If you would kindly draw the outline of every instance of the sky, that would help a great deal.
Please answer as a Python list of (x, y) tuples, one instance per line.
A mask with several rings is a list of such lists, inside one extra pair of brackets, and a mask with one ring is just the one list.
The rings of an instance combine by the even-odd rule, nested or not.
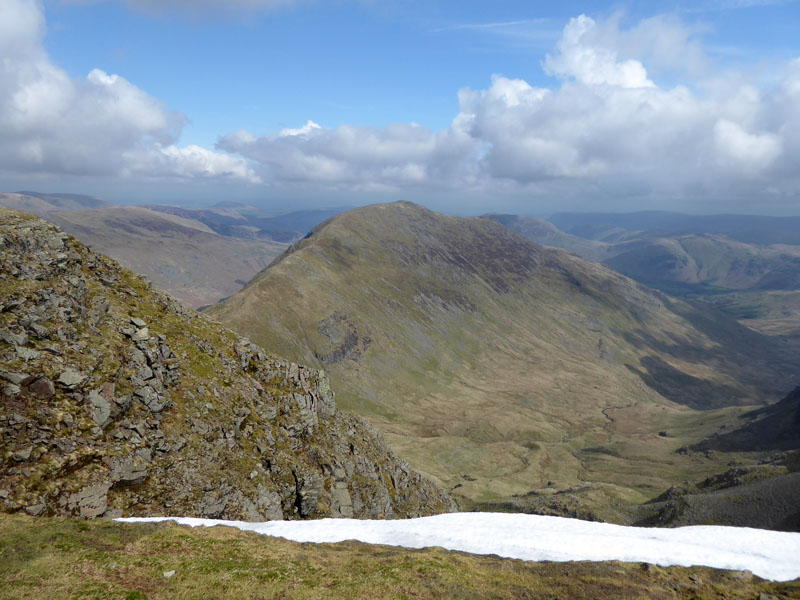
[(659, 2), (576, 2), (441, 0), (0, 0), (0, 191), (78, 192), (122, 203), (167, 203), (194, 207), (232, 200), (279, 212), (306, 208), (355, 205), (403, 199), (455, 214), (480, 214), (490, 211), (546, 216), (559, 211), (671, 210), (696, 213), (800, 214), (800, 2), (791, 0), (707, 0)]

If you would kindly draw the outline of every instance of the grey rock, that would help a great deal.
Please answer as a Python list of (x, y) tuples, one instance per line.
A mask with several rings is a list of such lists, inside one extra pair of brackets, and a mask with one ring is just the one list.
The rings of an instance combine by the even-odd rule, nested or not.
[(170, 405), (171, 401), (164, 395), (159, 395), (151, 386), (147, 385), (136, 390), (135, 395), (151, 412), (158, 413), (162, 411)]
[(15, 350), (18, 357), (22, 360), (26, 361), (37, 360), (40, 356), (40, 352), (36, 350), (19, 346)]
[(0, 378), (4, 379), (7, 381), (16, 385), (24, 385), (32, 380), (34, 377), (28, 374), (11, 372), (5, 371), (0, 371)]
[(0, 330), (0, 340), (4, 341), (9, 344), (15, 346), (24, 346), (28, 345), (30, 341), (28, 335), (24, 333), (16, 334), (11, 332), (7, 330)]
[(147, 326), (145, 321), (139, 318), (133, 317), (130, 319), (130, 323), (137, 327), (139, 329), (145, 328)]
[(13, 460), (17, 462), (23, 462), (27, 461), (30, 457), (34, 448), (35, 447), (31, 445), (15, 452), (12, 456)]
[(93, 391), (88, 395), (89, 409), (92, 420), (100, 427), (104, 429), (112, 422), (111, 416), (112, 410), (112, 403), (97, 391)]
[(72, 368), (68, 368), (59, 375), (58, 383), (70, 389), (72, 389), (78, 386), (86, 380), (86, 376)]
[(309, 474), (297, 478), (297, 504), (301, 517), (309, 517), (314, 514), (317, 508), (318, 502), (324, 491), (323, 480), (321, 476), (317, 474)]
[(275, 491), (270, 490), (259, 484), (258, 491), (257, 504), (262, 513), (267, 520), (283, 520), (284, 516), (281, 506), (281, 496)]
[(46, 505), (43, 501), (39, 503), (34, 505), (26, 506), (24, 509), (29, 515), (34, 516), (39, 516), (43, 514), (46, 510)]
[(34, 336), (40, 339), (48, 339), (50, 335), (49, 330), (45, 327), (37, 323), (32, 323), (29, 327), (30, 331), (32, 332)]
[(224, 496), (220, 495), (215, 496), (208, 493), (201, 501), (199, 507), (199, 512), (205, 517), (214, 518), (221, 517), (227, 505), (227, 500)]
[(95, 518), (101, 516), (107, 509), (107, 493), (111, 486), (110, 483), (103, 482), (82, 488), (80, 491), (69, 496), (67, 500), (67, 507), (73, 511), (77, 511), (80, 516), (86, 518)]
[(21, 388), (17, 385), (9, 383), (3, 389), (3, 395), (10, 397), (15, 397), (21, 393)]
[(331, 508), (335, 516), (346, 518), (352, 518), (354, 514), (353, 509), (353, 505), (351, 496), (344, 482), (336, 482), (331, 492)]
[(151, 338), (148, 327), (143, 327), (135, 332), (131, 337), (134, 342), (141, 342), (149, 340)]
[(136, 450), (135, 454), (142, 459), (145, 463), (151, 463), (153, 458), (152, 457), (152, 451), (146, 448), (141, 448), (143, 449)]
[(112, 459), (111, 463), (112, 467), (111, 473), (111, 477), (114, 487), (139, 485), (147, 479), (148, 473), (148, 468), (145, 462), (141, 457), (135, 456), (128, 456), (128, 457)]

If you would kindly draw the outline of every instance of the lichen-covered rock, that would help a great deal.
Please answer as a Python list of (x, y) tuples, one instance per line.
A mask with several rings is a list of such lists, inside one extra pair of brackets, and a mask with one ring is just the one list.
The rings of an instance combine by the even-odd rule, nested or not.
[(359, 419), (338, 411), (325, 373), (278, 358), (150, 288), (148, 283), (37, 218), (0, 208), (0, 502), (0, 510), (42, 515), (108, 516), (179, 515), (255, 520), (330, 517), (408, 517), (453, 510), (450, 497), (399, 460), (371, 427)]

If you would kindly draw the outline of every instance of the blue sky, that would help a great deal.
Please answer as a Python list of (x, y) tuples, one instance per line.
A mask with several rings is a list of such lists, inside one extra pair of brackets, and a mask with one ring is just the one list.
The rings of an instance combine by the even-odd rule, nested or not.
[(715, 0), (696, 2), (527, 2), (360, 0), (45, 0), (2, 0), (0, 8), (0, 121), (7, 134), (0, 141), (0, 188), (82, 192), (122, 202), (205, 203), (232, 199), (282, 208), (352, 204), (408, 199), (453, 212), (472, 213), (501, 210), (543, 215), (558, 210), (626, 210), (651, 208), (706, 212), (753, 212), (800, 215), (800, 108), (800, 4), (791, 1)]

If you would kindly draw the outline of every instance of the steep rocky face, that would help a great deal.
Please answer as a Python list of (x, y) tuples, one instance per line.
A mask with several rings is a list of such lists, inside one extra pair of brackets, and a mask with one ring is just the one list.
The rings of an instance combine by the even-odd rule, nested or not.
[(187, 515), (254, 520), (335, 516), (352, 517), (408, 517), (451, 510), (451, 498), (400, 461), (366, 423), (337, 410), (325, 373), (270, 356), (263, 349), (210, 322), (152, 289), (145, 280), (90, 250), (54, 226), (28, 215), (0, 208), (0, 492), (0, 509), (9, 512), (23, 510), (34, 515), (79, 515), (85, 517), (132, 515)]

